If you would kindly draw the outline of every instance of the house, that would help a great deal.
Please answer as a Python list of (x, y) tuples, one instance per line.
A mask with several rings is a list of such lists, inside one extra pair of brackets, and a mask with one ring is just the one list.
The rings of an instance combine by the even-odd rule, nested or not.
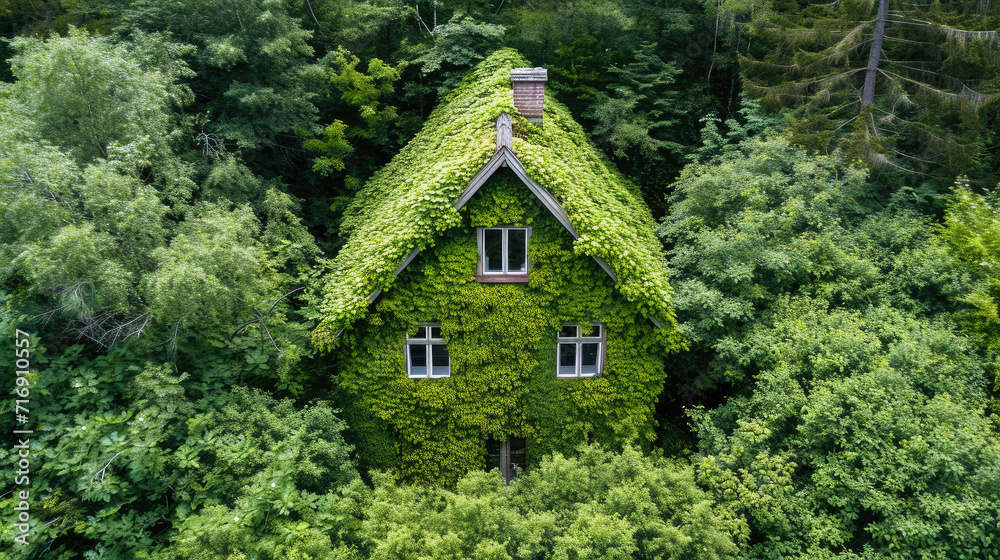
[(322, 320), (312, 335), (315, 346), (334, 355), (345, 417), (357, 435), (359, 458), (368, 468), (395, 468), (410, 480), (449, 483), (472, 468), (499, 467), (508, 478), (526, 463), (551, 451), (569, 452), (588, 440), (616, 446), (632, 440), (649, 441), (653, 438), (653, 407), (664, 383), (666, 356), (684, 347), (671, 308), (666, 263), (650, 214), (634, 186), (622, 177), (591, 143), (565, 107), (544, 92), (545, 69), (532, 69), (514, 50), (498, 50), (476, 67), (433, 113), (420, 133), (360, 191), (343, 222), (349, 239), (333, 263), (320, 306)]

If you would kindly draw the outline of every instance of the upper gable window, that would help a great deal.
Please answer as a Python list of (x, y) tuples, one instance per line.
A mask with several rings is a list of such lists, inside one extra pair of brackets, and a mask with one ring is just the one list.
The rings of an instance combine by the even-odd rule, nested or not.
[(477, 228), (479, 255), (477, 278), (481, 281), (527, 281), (529, 265), (527, 255), (527, 247), (531, 232), (531, 228), (519, 227), (499, 227), (495, 228)]
[(601, 373), (603, 369), (605, 346), (604, 329), (602, 324), (585, 324), (581, 325), (563, 325), (558, 335), (557, 377), (586, 377)]
[(437, 378), (450, 376), (450, 357), (448, 353), (447, 344), (444, 340), (441, 333), (441, 327), (436, 325), (426, 325), (417, 327), (417, 332), (412, 336), (407, 336), (406, 353), (406, 362), (408, 377), (413, 378)]

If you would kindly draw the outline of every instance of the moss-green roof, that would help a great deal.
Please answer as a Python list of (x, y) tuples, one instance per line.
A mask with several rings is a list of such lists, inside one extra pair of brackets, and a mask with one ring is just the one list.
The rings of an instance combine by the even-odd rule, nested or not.
[(475, 175), (496, 152), (496, 119), (503, 113), (513, 116), (516, 135), (512, 149), (530, 177), (553, 193), (580, 237), (573, 244), (577, 253), (605, 260), (617, 276), (617, 290), (646, 314), (672, 329), (675, 325), (665, 257), (653, 230), (653, 218), (635, 188), (597, 151), (565, 107), (547, 93), (544, 102), (544, 126), (531, 125), (512, 104), (510, 69), (530, 66), (516, 51), (505, 49), (495, 52), (475, 68), (432, 114), (420, 133), (358, 193), (345, 218), (342, 229), (350, 237), (334, 261), (331, 276), (323, 291), (321, 310), (324, 318), (313, 333), (313, 343), (322, 350), (332, 349), (338, 332), (366, 314), (371, 294), (392, 286), (399, 266), (413, 250), (433, 246), (437, 235), (461, 223), (455, 204)]

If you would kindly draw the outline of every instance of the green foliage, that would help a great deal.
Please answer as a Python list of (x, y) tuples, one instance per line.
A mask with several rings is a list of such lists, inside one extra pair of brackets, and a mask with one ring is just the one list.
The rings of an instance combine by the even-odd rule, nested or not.
[(12, 71), (17, 80), (11, 94), (23, 103), (32, 115), (43, 138), (71, 151), (79, 163), (88, 162), (97, 157), (108, 158), (112, 147), (136, 153), (131, 157), (142, 167), (163, 148), (168, 136), (166, 105), (170, 100), (167, 80), (159, 74), (144, 71), (124, 46), (116, 46), (104, 40), (90, 37), (85, 31), (72, 29), (67, 37), (54, 37), (44, 42), (34, 39), (18, 39), (13, 42), (19, 53), (12, 60)]
[(473, 472), (463, 477), (452, 491), (405, 486), (387, 474), (375, 477), (373, 489), (356, 498), (363, 549), (373, 559), (461, 558), (522, 559), (674, 558), (679, 559), (711, 559), (732, 557), (736, 550), (729, 536), (730, 523), (724, 521), (703, 492), (695, 486), (692, 469), (680, 463), (646, 458), (632, 447), (616, 454), (593, 446), (581, 446), (573, 459), (558, 454), (544, 459), (536, 468), (506, 486), (496, 473)]
[(967, 340), (951, 331), (947, 324), (918, 319), (888, 308), (878, 308), (862, 313), (833, 309), (818, 301), (786, 298), (775, 310), (773, 318), (757, 325), (745, 341), (746, 351), (760, 370), (753, 396), (733, 400), (716, 410), (697, 417), (702, 443), (699, 477), (733, 512), (749, 520), (753, 558), (925, 558), (990, 557), (1000, 553), (995, 502), (1000, 496), (995, 480), (1000, 457), (994, 426), (982, 415), (982, 364)]
[(312, 170), (323, 175), (328, 175), (335, 171), (342, 171), (345, 167), (345, 159), (354, 152), (354, 148), (346, 137), (347, 127), (343, 121), (337, 119), (325, 128), (322, 139), (314, 139), (306, 141), (303, 145), (304, 148), (318, 154)]
[[(960, 178), (953, 192), (941, 234), (954, 255), (958, 258), (975, 282), (973, 290), (962, 299), (970, 308), (957, 316), (958, 322), (965, 330), (982, 339), (985, 345), (994, 356), (1000, 349), (1000, 316), (997, 311), (1000, 300), (1000, 277), (997, 272), (1000, 267), (1000, 220), (996, 193), (984, 197), (973, 193), (964, 179)], [(994, 412), (1000, 412), (1000, 403), (995, 397), (992, 406)], [(1000, 374), (998, 374), (993, 391), (1000, 391)]]
[(709, 163), (718, 161), (719, 156), (739, 153), (743, 147), (739, 144), (753, 136), (758, 136), (781, 129), (781, 120), (765, 113), (761, 107), (759, 101), (752, 99), (741, 93), (739, 114), (741, 119), (726, 119), (723, 123), (724, 129), (720, 131), (719, 123), (720, 119), (713, 114), (702, 118), (703, 125), (700, 132), (701, 146), (694, 149), (687, 159), (693, 162)]
[(1000, 299), (1000, 277), (997, 272), (1000, 267), (1000, 223), (995, 195), (984, 197), (972, 192), (965, 181), (960, 178), (954, 191), (947, 213), (942, 235), (955, 255), (977, 281), (976, 290), (965, 298), (974, 310), (963, 315), (962, 320), (971, 331), (983, 336), (990, 349), (1000, 350), (1000, 318), (997, 311), (997, 303)]
[(205, 204), (195, 207), (196, 216), (188, 216), (168, 246), (156, 249), (152, 255), (158, 262), (157, 270), (146, 278), (150, 312), (155, 319), (171, 324), (194, 320), (203, 327), (218, 329), (233, 325), (238, 313), (261, 304), (273, 287), (269, 281), (270, 265), (266, 252), (256, 241), (259, 233), (259, 223), (247, 207), (228, 208)]
[(302, 141), (284, 142), (281, 135), (296, 137), (300, 134), (310, 136), (319, 132), (315, 122), (320, 110), (316, 107), (325, 73), (313, 60), (315, 51), (311, 41), (314, 32), (304, 29), (299, 15), (306, 5), (294, 0), (242, 0), (238, 2), (187, 0), (168, 3), (138, 2), (123, 8), (127, 28), (170, 33), (198, 47), (195, 57), (196, 65), (203, 70), (191, 86), (202, 96), (198, 111), (211, 118), (206, 131), (219, 136), (224, 145), (249, 151), (286, 145), (298, 145)]
[(457, 85), (463, 73), (485, 57), (503, 39), (505, 28), (501, 25), (484, 23), (463, 15), (456, 15), (446, 24), (437, 26), (431, 31), (435, 41), (433, 47), (419, 57), (416, 62), (421, 65), (422, 75), (433, 75), (447, 71), (447, 78), (441, 81), (437, 91), (439, 96), (444, 96)]
[(969, 290), (968, 278), (933, 234), (929, 222), (898, 206), (881, 213), (872, 212), (874, 194), (860, 169), (842, 167), (826, 157), (811, 157), (779, 137), (749, 139), (707, 162), (688, 165), (674, 189), (672, 212), (657, 231), (674, 245), (671, 265), (677, 270), (675, 303), (686, 334), (693, 340), (712, 347), (716, 354), (711, 373), (739, 381), (754, 369), (742, 343), (747, 330), (770, 314), (770, 308), (783, 296), (802, 295), (859, 310), (872, 305), (887, 305), (929, 314), (954, 310), (954, 298)]
[[(108, 233), (94, 231), (92, 224), (83, 224), (79, 227), (71, 224), (62, 228), (42, 245), (34, 247), (20, 256), (24, 259), (20, 265), (28, 272), (34, 290), (45, 291), (71, 289), (82, 284), (91, 284), (100, 302), (99, 306), (123, 310), (128, 309), (133, 289), (133, 272), (112, 258), (118, 246)], [(77, 317), (84, 318), (92, 315), (92, 309), (73, 314)], [(69, 295), (70, 300), (77, 296)]]
[(136, 276), (152, 269), (151, 252), (164, 243), (167, 233), (163, 219), (167, 211), (154, 188), (141, 182), (128, 163), (117, 159), (97, 162), (82, 169), (67, 155), (34, 134), (32, 123), (18, 105), (9, 104), (2, 118), (5, 125), (0, 132), (5, 141), (0, 149), (0, 164), (6, 171), (0, 182), (0, 205), (4, 210), (0, 223), (0, 252), (6, 257), (0, 278), (7, 282), (24, 277), (35, 295), (59, 294), (65, 305), (83, 286), (96, 298), (71, 315), (81, 318), (100, 308), (129, 313), (138, 307), (141, 292)]
[(208, 20), (212, 34), (203, 36), (201, 30), (196, 31), (203, 43), (202, 59), (209, 65), (225, 72), (228, 80), (220, 80), (226, 88), (214, 107), (219, 114), (218, 130), (225, 139), (233, 141), (241, 148), (254, 148), (262, 145), (272, 146), (279, 141), (276, 135), (314, 129), (318, 111), (313, 102), (317, 94), (307, 85), (320, 70), (306, 63), (315, 52), (309, 41), (312, 33), (301, 27), (301, 21), (290, 13), (293, 3), (258, 0), (235, 2), (187, 2), (185, 8)]
[[(397, 118), (396, 108), (386, 103), (394, 91), (394, 83), (400, 79), (400, 73), (406, 66), (405, 62), (392, 66), (376, 58), (369, 61), (366, 74), (357, 69), (361, 59), (341, 48), (325, 57), (323, 63), (332, 67), (331, 83), (340, 96), (340, 101), (357, 113), (357, 117), (340, 116), (349, 120), (348, 124), (338, 118), (325, 128), (323, 140), (314, 139), (304, 142), (304, 148), (318, 154), (312, 167), (313, 171), (325, 175), (344, 170), (348, 163), (348, 157), (356, 153), (352, 141), (366, 149), (354, 156), (354, 160), (368, 160), (362, 155), (370, 150), (383, 148), (392, 142), (390, 132)], [(367, 174), (371, 171), (355, 162), (351, 167), (349, 174)], [(347, 182), (358, 182), (349, 175)]]
[(593, 106), (584, 115), (597, 121), (593, 133), (600, 145), (618, 157), (624, 157), (627, 152), (640, 153), (645, 159), (653, 161), (659, 159), (658, 150), (663, 149), (677, 150), (681, 145), (662, 139), (677, 120), (667, 118), (677, 114), (680, 108), (675, 102), (676, 93), (670, 90), (679, 71), (674, 63), (665, 63), (654, 51), (656, 44), (644, 43), (636, 54), (636, 60), (622, 68), (610, 67), (611, 72), (619, 76), (612, 97), (602, 93), (598, 95)]
[[(533, 59), (550, 66), (556, 57), (563, 59), (557, 71), (569, 79), (563, 81), (562, 86), (570, 88), (583, 85), (576, 74), (603, 70), (615, 53), (609, 56), (606, 52), (612, 46), (616, 51), (633, 45), (628, 43), (635, 38), (629, 35), (637, 20), (628, 14), (621, 3), (608, 0), (587, 0), (578, 2), (551, 2), (521, 5), (514, 11), (518, 22), (512, 31), (512, 44)], [(602, 43), (603, 48), (593, 48)]]
[[(993, 169), (983, 163), (989, 134), (985, 133), (979, 112), (995, 94), (995, 85), (989, 84), (1000, 72), (996, 35), (976, 30), (996, 29), (997, 7), (946, 2), (927, 9), (896, 1), (888, 2), (888, 25), (883, 18), (885, 42), (879, 36), (880, 49), (870, 58), (880, 1), (827, 4), (774, 3), (744, 25), (759, 46), (758, 51), (741, 56), (746, 92), (760, 98), (769, 110), (786, 109), (795, 143), (816, 153), (829, 154), (839, 147), (848, 157), (862, 160), (870, 169), (893, 175), (889, 185), (927, 183), (939, 207), (947, 186), (956, 174), (972, 174), (977, 182), (989, 178), (988, 186), (996, 182)], [(875, 97), (862, 100), (863, 88)]]
[[(248, 528), (262, 546), (276, 547), (286, 537), (284, 529), (297, 527), (327, 493), (358, 478), (341, 433), (346, 428), (327, 403), (318, 402), (306, 407), (274, 399), (259, 391), (239, 388), (227, 392), (227, 377), (235, 368), (232, 354), (219, 361), (226, 369), (214, 368), (211, 356), (202, 357), (196, 375), (181, 373), (170, 364), (145, 363), (129, 348), (116, 347), (105, 356), (92, 356), (80, 344), (52, 351), (31, 335), (31, 416), (33, 420), (31, 482), (32, 539), (29, 548), (16, 550), (19, 558), (43, 554), (66, 559), (84, 553), (100, 557), (157, 556), (166, 543), (176, 540), (181, 552), (206, 512), (245, 506), (237, 514), (259, 523)], [(0, 366), (13, 370), (13, 345), (5, 344)], [(12, 340), (9, 308), (0, 313), (6, 340)], [(4, 410), (3, 429), (14, 429), (12, 409)], [(259, 538), (261, 525), (275, 530), (269, 543)], [(13, 461), (17, 451), (8, 448), (0, 452), (3, 461)], [(0, 506), (10, 509), (14, 504), (11, 494), (0, 498)]]
[(303, 226), (297, 213), (298, 209), (297, 205), (288, 194), (274, 189), (268, 189), (263, 205), (266, 218), (266, 225), (260, 241), (271, 251), (275, 263), (280, 266), (291, 263), (301, 266), (305, 266), (311, 258), (316, 257), (320, 252), (308, 230)]
[[(720, 101), (708, 95), (704, 71), (710, 62), (702, 51), (707, 33), (700, 26), (699, 4), (687, 0), (678, 3), (594, 0), (568, 2), (549, 0), (518, 5), (504, 22), (508, 24), (508, 42), (536, 64), (548, 69), (548, 89), (567, 107), (599, 145), (610, 154), (618, 169), (638, 185), (655, 218), (665, 214), (664, 187), (674, 180), (682, 165), (680, 156), (697, 138), (700, 117), (707, 112), (720, 110)], [(712, 75), (708, 83), (732, 98), (735, 89), (728, 87), (732, 70)]]
[(237, 204), (251, 204), (259, 207), (267, 188), (266, 184), (235, 156), (223, 152), (213, 164), (201, 186), (200, 193), (204, 199), (214, 202), (222, 201)]
[(580, 236), (574, 243), (575, 254), (603, 258), (618, 275), (617, 289), (643, 313), (671, 325), (670, 292), (648, 210), (628, 183), (601, 158), (563, 106), (547, 96), (544, 128), (527, 123), (511, 104), (509, 69), (529, 65), (511, 50), (500, 50), (481, 63), (430, 117), (422, 132), (360, 191), (344, 220), (343, 229), (352, 236), (338, 255), (320, 310), (326, 316), (312, 337), (317, 348), (328, 349), (334, 345), (337, 331), (367, 314), (368, 297), (374, 290), (387, 290), (395, 281), (394, 269), (413, 249), (430, 247), (440, 235), (461, 223), (453, 202), (494, 152), (495, 120), (502, 112), (513, 116), (518, 135), (513, 148), (532, 179), (553, 190)]
[[(68, 37), (18, 41), (20, 52), (14, 63), (18, 80), (0, 103), (0, 208), (0, 253), (4, 258), (0, 280), (33, 296), (30, 304), (59, 309), (78, 333), (102, 344), (141, 333), (140, 325), (172, 329), (178, 325), (211, 335), (216, 344), (256, 307), (277, 299), (296, 275), (275, 276), (275, 270), (304, 263), (317, 254), (314, 242), (293, 212), (294, 202), (251, 172), (240, 158), (222, 150), (205, 158), (210, 162), (201, 188), (191, 180), (195, 175), (170, 148), (183, 127), (169, 128), (175, 122), (168, 109), (182, 107), (186, 90), (172, 82), (189, 72), (179, 57), (186, 50), (157, 36), (135, 34), (144, 44), (134, 48), (72, 30)], [(269, 227), (263, 232), (249, 204), (265, 213)], [(101, 115), (89, 120), (80, 111), (100, 111)], [(132, 323), (138, 330), (118, 329)], [(233, 203), (247, 205), (230, 211)]]
[[(638, 307), (616, 294), (609, 277), (593, 260), (573, 252), (572, 238), (515, 176), (495, 177), (462, 209), (462, 222), (402, 273), (400, 279), (375, 305), (374, 313), (344, 331), (337, 355), (340, 368), (336, 380), (345, 399), (349, 423), (359, 434), (359, 456), (366, 466), (397, 469), (405, 479), (452, 483), (469, 470), (483, 467), (486, 438), (526, 437), (529, 441), (528, 452), (532, 461), (553, 450), (568, 452), (578, 443), (590, 440), (613, 446), (634, 439), (647, 443), (654, 438), (652, 408), (665, 376), (662, 365), (665, 350), (677, 350), (678, 342), (667, 329), (657, 329), (638, 314)], [(474, 279), (477, 257), (475, 227), (501, 224), (533, 227), (528, 252), (531, 280), (528, 284), (477, 283)], [(605, 372), (592, 379), (556, 379), (556, 335), (562, 323), (586, 323), (603, 322), (608, 342)], [(451, 378), (419, 380), (407, 378), (404, 360), (404, 339), (419, 323), (440, 323), (451, 357)]]

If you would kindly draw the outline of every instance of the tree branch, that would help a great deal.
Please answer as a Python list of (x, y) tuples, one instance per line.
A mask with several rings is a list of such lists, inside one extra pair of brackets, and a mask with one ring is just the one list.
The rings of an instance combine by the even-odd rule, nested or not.
[(97, 474), (101, 474), (101, 482), (103, 483), (106, 472), (106, 470), (110, 465), (113, 460), (124, 451), (120, 451), (114, 455), (108, 462), (105, 467), (101, 469), (96, 473), (94, 474), (92, 478), (96, 478)]

